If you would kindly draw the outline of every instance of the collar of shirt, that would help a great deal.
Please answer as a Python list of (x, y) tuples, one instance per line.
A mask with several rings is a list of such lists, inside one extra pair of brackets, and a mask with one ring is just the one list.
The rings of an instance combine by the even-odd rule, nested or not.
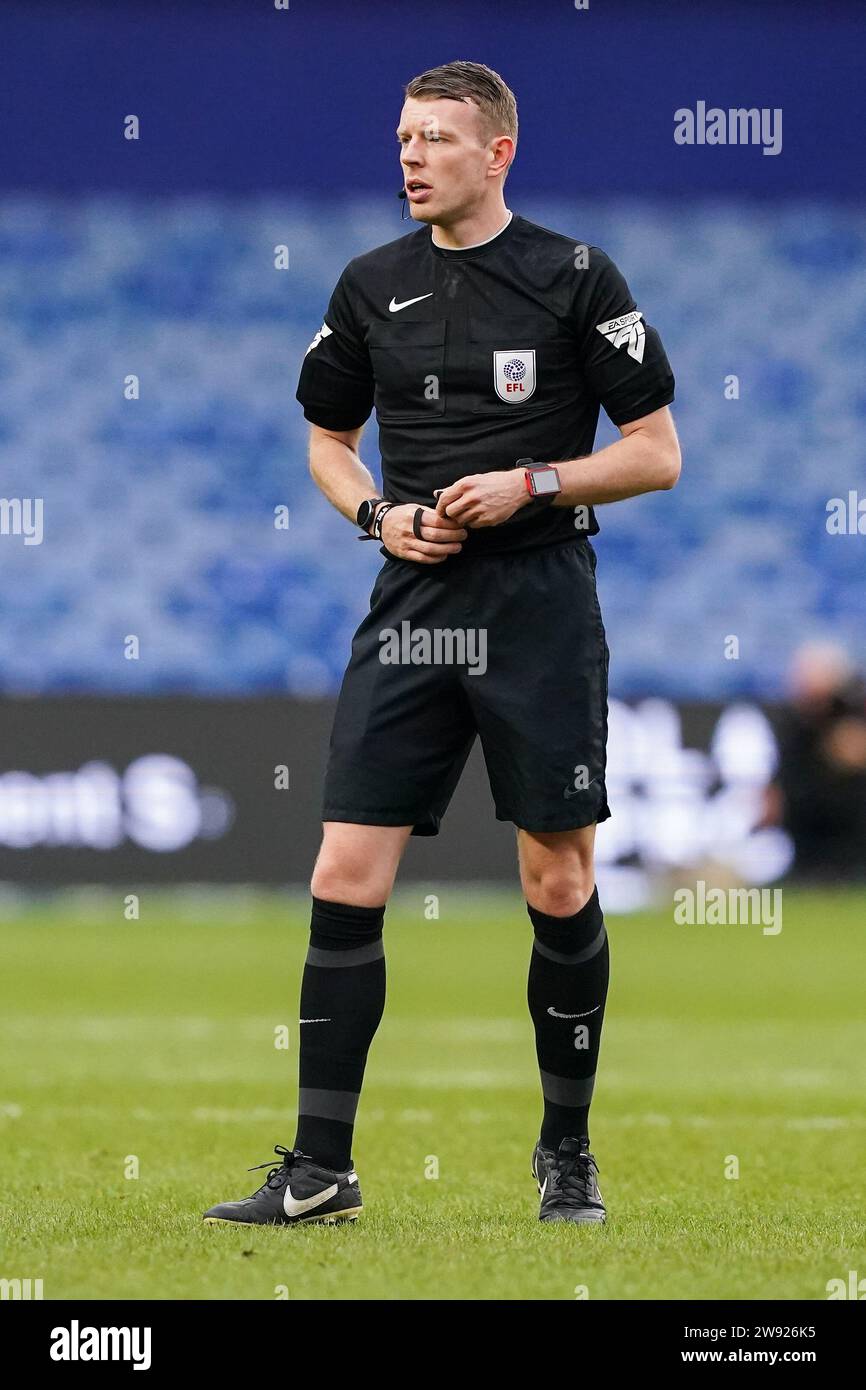
[(510, 237), (519, 219), (509, 210), (508, 219), (502, 228), (491, 237), (482, 242), (459, 248), (448, 248), (437, 245), (433, 239), (433, 227), (429, 228), (429, 243), (431, 251), (443, 259), (465, 259), (498, 251), (504, 241)]

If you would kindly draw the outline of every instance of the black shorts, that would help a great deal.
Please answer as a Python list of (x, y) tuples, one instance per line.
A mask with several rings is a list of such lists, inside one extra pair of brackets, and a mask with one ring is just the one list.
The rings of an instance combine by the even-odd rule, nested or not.
[(324, 789), (323, 820), (390, 826), (411, 825), (415, 835), (436, 835), (476, 736), (480, 736), (497, 818), (535, 832), (575, 829), (609, 818), (605, 784), (608, 651), (595, 585), (596, 555), (586, 538), (536, 550), (492, 556), (456, 556), (434, 567), (387, 557), (372, 589), (369, 612), (355, 634), (335, 716)]

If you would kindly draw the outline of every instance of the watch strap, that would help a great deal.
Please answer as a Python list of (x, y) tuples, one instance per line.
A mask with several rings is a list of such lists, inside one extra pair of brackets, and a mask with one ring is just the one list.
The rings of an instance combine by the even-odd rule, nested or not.
[(388, 502), (382, 499), (381, 504), (377, 508), (372, 526), (370, 531), (358, 536), (358, 540), (381, 540), (381, 532), (382, 522), (386, 513), (392, 509), (397, 504)]
[(375, 508), (386, 499), (377, 495), (366, 499), (359, 505), (356, 515), (356, 524), (363, 530), (367, 530), (370, 523), (364, 521), (364, 516), (371, 513), (370, 520), (375, 516)]
[[(359, 508), (356, 520), (364, 533), (357, 538), (370, 540), (378, 538), (375, 532), (376, 520), (386, 506), (394, 504), (386, 504), (384, 497), (375, 497), (366, 500)], [(372, 520), (367, 526), (363, 526), (362, 517), (365, 508), (372, 508)]]

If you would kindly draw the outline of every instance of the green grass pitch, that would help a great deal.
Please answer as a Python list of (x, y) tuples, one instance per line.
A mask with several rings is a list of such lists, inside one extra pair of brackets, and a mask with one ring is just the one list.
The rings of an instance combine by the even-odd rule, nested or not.
[[(542, 1226), (528, 1165), (541, 1114), (532, 1033), (524, 999), (531, 929), (519, 893), (486, 893), (441, 885), (438, 921), (425, 918), (425, 889), (401, 889), (387, 915), (388, 1007), (370, 1057), (354, 1152), (366, 1208), (356, 1225), (270, 1229), (204, 1227), (201, 1212), (217, 1201), (249, 1195), (265, 1176), (245, 1170), (294, 1138), (298, 991), (309, 917), (303, 895), (142, 892), (139, 921), (125, 920), (122, 892), (57, 898), (7, 915), (2, 925), (2, 1069), (0, 1073), (0, 1277), (42, 1279), (45, 1299), (563, 1299), (825, 1299), (827, 1280), (866, 1275), (863, 1204), (866, 1025), (863, 1018), (864, 894), (784, 892), (783, 930), (765, 937), (758, 926), (677, 926), (671, 910), (608, 919), (613, 974), (592, 1117), (592, 1141), (609, 1216), (605, 1227)], [(289, 1049), (274, 1046), (285, 1025)]]

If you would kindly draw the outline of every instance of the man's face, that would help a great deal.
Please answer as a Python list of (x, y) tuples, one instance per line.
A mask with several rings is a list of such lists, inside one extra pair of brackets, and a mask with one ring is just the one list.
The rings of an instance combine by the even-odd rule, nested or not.
[(491, 158), (490, 144), (484, 142), (480, 113), (475, 103), (444, 98), (426, 100), (407, 99), (402, 111), (397, 134), (400, 145), (400, 160), (412, 218), (422, 222), (446, 225), (474, 211), (492, 184), (487, 174)]

